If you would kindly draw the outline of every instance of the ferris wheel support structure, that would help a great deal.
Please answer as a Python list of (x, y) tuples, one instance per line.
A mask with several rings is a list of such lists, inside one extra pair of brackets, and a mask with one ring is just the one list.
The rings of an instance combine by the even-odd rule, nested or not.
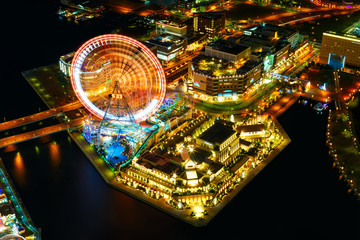
[[(117, 110), (116, 111), (116, 115), (120, 120), (120, 118), (124, 118), (124, 119), (128, 118), (128, 124), (129, 122), (132, 127), (138, 127), (138, 124), (135, 119), (132, 111), (126, 99), (126, 97), (123, 93), (118, 83), (119, 82), (116, 82), (112, 93), (110, 97), (109, 98), (109, 102), (105, 111), (105, 113), (103, 119), (102, 119), (98, 128), (97, 135), (97, 139), (96, 141), (98, 146), (100, 144), (100, 140), (101, 130), (105, 123), (109, 121), (114, 121), (114, 119), (111, 119), (107, 117), (108, 109), (109, 111), (110, 106), (116, 106), (112, 108)], [(121, 133), (121, 128), (119, 128), (118, 134), (116, 140), (117, 142), (119, 139), (119, 137)]]

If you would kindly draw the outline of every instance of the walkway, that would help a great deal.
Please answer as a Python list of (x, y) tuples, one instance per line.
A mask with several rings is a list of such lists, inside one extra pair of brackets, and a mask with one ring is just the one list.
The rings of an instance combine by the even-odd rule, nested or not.
[(288, 94), (282, 97), (276, 102), (268, 109), (263, 113), (266, 115), (270, 115), (274, 117), (277, 117), (283, 113), (290, 107), (299, 99), (300, 95), (299, 93), (290, 93), (292, 94)]
[(0, 139), (0, 148), (1, 148), (14, 144), (37, 138), (47, 135), (66, 130), (70, 128), (80, 126), (87, 117), (80, 117), (82, 118), (75, 119), (71, 121), (66, 123), (62, 123), (55, 125), (32, 131), (12, 136), (7, 137)]
[(48, 110), (31, 115), (13, 120), (1, 123), (0, 124), (0, 131), (2, 131), (22, 126), (28, 124), (46, 119), (55, 116), (64, 112), (73, 110), (78, 108), (81, 107), (81, 103), (77, 101), (77, 102), (72, 103), (56, 108)]

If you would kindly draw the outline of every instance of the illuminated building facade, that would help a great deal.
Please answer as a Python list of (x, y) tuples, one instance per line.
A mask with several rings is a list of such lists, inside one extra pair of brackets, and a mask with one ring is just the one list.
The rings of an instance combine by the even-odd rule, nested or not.
[(194, 97), (202, 97), (206, 99), (217, 101), (228, 100), (237, 100), (238, 95), (242, 94), (250, 87), (259, 81), (263, 73), (263, 62), (256, 62), (252, 61), (236, 62), (237, 63), (223, 61), (220, 59), (203, 56), (198, 56), (191, 61), (188, 68), (189, 74), (189, 80), (187, 84), (187, 90), (193, 93)]
[(203, 13), (194, 13), (193, 16), (194, 32), (197, 33), (204, 34), (208, 34), (209, 37), (213, 37), (218, 35), (224, 30), (225, 26), (225, 12), (205, 12)]
[(157, 35), (160, 35), (165, 33), (181, 37), (183, 37), (186, 35), (187, 31), (187, 27), (185, 24), (173, 22), (166, 20), (161, 20), (156, 22), (156, 31)]
[[(234, 182), (240, 182), (245, 178), (248, 171), (254, 168), (261, 162), (256, 155), (249, 156), (245, 152), (254, 147), (254, 142), (259, 139), (264, 139), (270, 136), (265, 132), (270, 131), (269, 124), (254, 124), (247, 122), (248, 125), (212, 118), (202, 121), (192, 138), (183, 142), (176, 142), (176, 151), (169, 151), (173, 153), (160, 153), (163, 143), (159, 143), (149, 151), (143, 153), (140, 157), (133, 161), (132, 165), (121, 172), (122, 179), (129, 185), (141, 190), (145, 193), (157, 199), (164, 198), (166, 202), (176, 208), (181, 208), (184, 204), (190, 206), (205, 205), (209, 206), (216, 205), (219, 200), (228, 193), (227, 190)], [(229, 175), (225, 170), (225, 166), (228, 166)], [(244, 131), (251, 134), (243, 135)], [(256, 135), (251, 133), (256, 131)]]
[(213, 154), (214, 159), (220, 162), (224, 162), (233, 154), (238, 150), (240, 145), (240, 139), (238, 134), (233, 128), (232, 124), (230, 122), (226, 123), (231, 125), (225, 125), (220, 122), (215, 122), (213, 125), (199, 136), (197, 137), (196, 142), (199, 145), (205, 148), (210, 149)]
[(59, 60), (59, 68), (62, 73), (67, 77), (70, 77), (70, 72), (71, 62), (74, 56), (75, 52), (70, 52), (72, 53), (69, 53), (60, 57)]
[(183, 37), (176, 36), (168, 34), (164, 34), (157, 36), (158, 37), (145, 41), (149, 44), (157, 46), (157, 58), (165, 62), (173, 60), (176, 56), (183, 54), (186, 50), (187, 46), (187, 39)]
[(360, 38), (352, 35), (344, 34), (339, 34), (332, 32), (323, 32), (322, 44), (320, 54), (320, 62), (324, 64), (331, 64), (331, 59), (332, 55), (336, 55), (344, 60), (346, 66), (360, 67)]
[(238, 127), (237, 130), (240, 134), (240, 137), (245, 139), (249, 139), (260, 138), (264, 136), (266, 134), (265, 129), (266, 129), (264, 124), (256, 124), (252, 125), (243, 125)]

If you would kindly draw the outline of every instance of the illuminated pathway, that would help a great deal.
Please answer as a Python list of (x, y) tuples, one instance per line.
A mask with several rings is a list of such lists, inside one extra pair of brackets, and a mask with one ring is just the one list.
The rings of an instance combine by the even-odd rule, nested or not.
[(282, 97), (276, 102), (268, 109), (264, 112), (264, 114), (274, 116), (272, 117), (277, 117), (287, 110), (290, 107), (299, 99), (300, 95), (299, 93), (290, 93), (292, 94), (288, 94)]
[(0, 139), (0, 148), (1, 148), (14, 144), (33, 139), (47, 135), (58, 132), (66, 130), (70, 128), (80, 126), (87, 117), (80, 117), (82, 118), (75, 119), (69, 122), (57, 124), (58, 125), (51, 126), (36, 130), (12, 136), (7, 137)]
[(64, 112), (73, 110), (78, 108), (81, 106), (80, 102), (75, 102), (63, 106), (45, 111), (31, 115), (13, 120), (1, 123), (0, 124), (0, 131), (8, 130), (13, 128), (22, 126), (28, 124), (46, 119), (55, 116)]

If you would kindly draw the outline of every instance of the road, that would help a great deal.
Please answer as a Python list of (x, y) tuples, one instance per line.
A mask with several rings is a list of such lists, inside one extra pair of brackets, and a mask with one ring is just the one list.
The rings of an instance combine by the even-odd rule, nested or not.
[(80, 102), (76, 100), (76, 102), (71, 103), (60, 107), (48, 110), (31, 115), (13, 120), (8, 121), (6, 122), (0, 123), (0, 131), (8, 130), (13, 128), (22, 126), (28, 124), (46, 119), (55, 116), (64, 112), (70, 111), (78, 108), (82, 106)]
[(84, 117), (81, 117), (77, 119), (75, 119), (69, 122), (63, 123), (43, 128), (20, 134), (7, 137), (0, 139), (0, 148), (1, 148), (14, 144), (33, 139), (47, 135), (58, 132), (66, 130), (70, 128), (80, 126), (87, 117), (88, 116)]

